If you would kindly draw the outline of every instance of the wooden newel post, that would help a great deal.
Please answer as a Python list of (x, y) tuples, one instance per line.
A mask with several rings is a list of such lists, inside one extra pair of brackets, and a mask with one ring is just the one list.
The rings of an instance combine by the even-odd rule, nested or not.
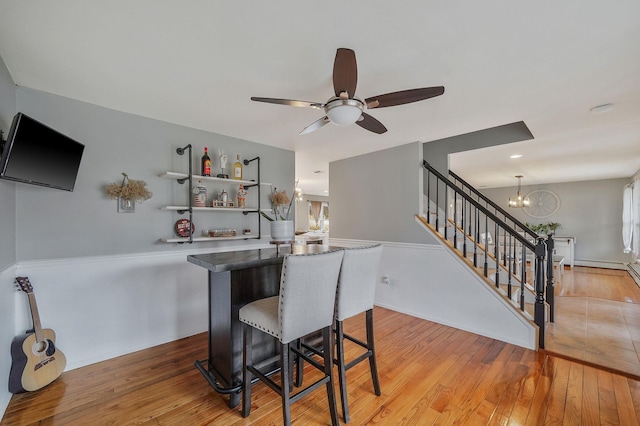
[(554, 241), (551, 233), (547, 237), (546, 244), (547, 250), (546, 254), (547, 262), (547, 272), (546, 299), (550, 309), (549, 316), (549, 321), (554, 322), (555, 301), (554, 298), (555, 293), (554, 290), (555, 286), (554, 279), (554, 259), (553, 255), (554, 249)]
[(545, 314), (544, 281), (544, 262), (546, 251), (546, 246), (542, 237), (538, 237), (536, 242), (535, 253), (535, 258), (536, 265), (535, 269), (536, 273), (535, 280), (535, 290), (536, 294), (535, 298), (534, 317), (534, 321), (539, 327), (539, 348), (544, 349)]

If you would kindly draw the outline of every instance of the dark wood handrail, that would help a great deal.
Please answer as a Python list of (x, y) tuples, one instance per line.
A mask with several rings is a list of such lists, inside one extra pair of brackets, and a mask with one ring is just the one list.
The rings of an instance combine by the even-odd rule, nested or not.
[[(468, 194), (463, 191), (429, 164), (426, 160), (423, 160), (423, 165), (430, 173), (434, 174), (437, 178), (463, 198), (493, 221), (499, 224), (501, 228), (502, 228), (530, 250), (535, 252), (535, 246), (529, 239), (512, 229), (512, 227), (485, 207), (479, 203)], [(536, 240), (539, 238), (537, 234), (534, 234)]]
[(462, 183), (464, 187), (468, 188), (473, 193), (502, 214), (510, 220), (533, 238), (537, 238), (538, 236), (534, 231), (520, 221), (483, 194), (474, 187), (466, 182), (466, 181), (456, 174), (453, 171), (449, 170), (449, 175)]

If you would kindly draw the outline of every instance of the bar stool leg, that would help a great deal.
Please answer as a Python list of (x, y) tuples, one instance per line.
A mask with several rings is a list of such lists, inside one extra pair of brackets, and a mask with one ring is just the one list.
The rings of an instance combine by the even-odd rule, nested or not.
[(344, 422), (349, 423), (350, 419), (348, 409), (346, 382), (346, 372), (344, 352), (344, 336), (343, 321), (336, 321), (337, 357), (337, 362), (339, 377), (339, 383), (341, 398), (341, 403)]
[(247, 366), (252, 364), (252, 327), (246, 324), (243, 324), (243, 340), (244, 344), (243, 359), (243, 376), (242, 399), (242, 414), (244, 418), (249, 417), (251, 406), (251, 383), (252, 377), (251, 373), (248, 369)]
[(291, 387), (290, 364), (289, 344), (281, 344), (280, 352), (281, 370), (281, 394), (284, 424), (288, 426), (291, 424), (290, 405), (291, 405), (290, 394)]
[[(303, 374), (304, 362), (301, 357), (297, 356), (296, 355), (297, 360), (296, 367), (296, 375), (295, 386), (298, 387), (302, 386), (303, 378)], [(301, 339), (297, 339), (296, 342), (296, 348), (300, 353), (302, 350), (302, 346)]]
[(326, 384), (327, 396), (329, 404), (331, 417), (332, 421), (332, 425), (339, 425), (339, 420), (337, 411), (333, 375), (333, 336), (332, 327), (330, 326), (323, 329), (323, 349), (324, 370), (325, 374), (329, 379)]
[(381, 394), (377, 368), (376, 361), (374, 341), (373, 320), (373, 310), (366, 310), (366, 326), (367, 344), (367, 348), (370, 352), (369, 359), (370, 367), (373, 383), (374, 391), (377, 396), (380, 396)]

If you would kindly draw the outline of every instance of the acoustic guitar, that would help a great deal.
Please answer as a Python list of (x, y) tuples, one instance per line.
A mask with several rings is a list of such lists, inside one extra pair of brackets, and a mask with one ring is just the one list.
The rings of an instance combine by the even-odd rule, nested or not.
[(55, 332), (51, 329), (42, 329), (32, 285), (27, 277), (16, 277), (16, 281), (20, 289), (26, 293), (28, 297), (33, 324), (33, 330), (29, 330), (23, 335), (14, 338), (11, 345), (12, 363), (9, 378), (9, 390), (12, 394), (38, 390), (54, 381), (63, 372), (66, 365), (66, 359), (64, 355), (55, 345)]

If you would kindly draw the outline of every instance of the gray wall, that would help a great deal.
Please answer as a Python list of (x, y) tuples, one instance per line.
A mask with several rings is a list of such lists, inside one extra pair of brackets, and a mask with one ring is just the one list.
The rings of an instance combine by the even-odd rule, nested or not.
[(422, 143), (415, 142), (397, 147), (330, 163), (331, 226), (330, 231), (331, 238), (418, 243), (435, 243), (434, 239), (421, 229), (415, 221), (414, 216), (421, 213), (422, 167)]
[[(15, 185), (11, 183), (0, 184), (0, 349), (0, 408), (0, 418), (11, 398), (7, 385), (11, 363), (10, 348), (11, 342), (15, 334), (15, 314), (14, 265), (16, 260), (15, 203)], [(4, 132), (4, 137), (7, 137), (12, 118), (15, 113), (15, 85), (4, 63), (0, 56), (0, 127)]]
[(533, 224), (552, 222), (558, 222), (563, 226), (556, 231), (556, 235), (576, 237), (575, 254), (575, 261), (599, 262), (626, 262), (629, 258), (623, 253), (622, 232), (622, 195), (624, 186), (629, 183), (629, 179), (611, 179), (605, 180), (523, 186), (522, 193), (526, 194), (535, 189), (546, 189), (554, 192), (560, 197), (560, 207), (557, 213), (547, 218), (535, 219), (527, 215), (520, 209), (508, 209), (508, 198), (517, 192), (517, 187), (485, 189), (482, 192), (521, 221)]
[[(295, 174), (294, 152), (133, 115), (42, 92), (18, 87), (17, 92), (17, 109), (86, 145), (74, 192), (67, 192), (23, 184), (16, 184), (16, 208), (19, 213), (16, 221), (17, 261), (172, 250), (181, 249), (187, 246), (159, 242), (159, 238), (173, 236), (174, 221), (184, 216), (158, 209), (162, 206), (187, 203), (186, 187), (171, 180), (158, 177), (164, 171), (188, 172), (187, 159), (174, 153), (177, 147), (193, 144), (194, 150), (194, 165), (196, 171), (205, 145), (212, 154), (222, 149), (233, 159), (237, 153), (243, 158), (261, 157), (262, 180), (293, 194)], [(124, 171), (133, 179), (144, 180), (153, 194), (152, 199), (136, 205), (136, 212), (132, 214), (116, 213), (116, 200), (111, 200), (104, 194), (104, 186), (111, 182), (120, 182)], [(242, 216), (231, 213), (194, 213), (196, 233), (205, 228), (244, 226)], [(251, 243), (250, 241), (197, 243), (197, 248), (216, 247), (221, 244), (235, 246)], [(245, 178), (256, 178), (256, 165), (245, 166)], [(263, 206), (267, 206), (268, 188), (263, 186)], [(14, 184), (0, 181), (1, 191)], [(263, 221), (263, 234), (268, 233), (268, 228)], [(217, 189), (209, 188), (210, 193)]]
[[(5, 268), (15, 263), (15, 185), (11, 183), (0, 184), (0, 271)], [(2, 59), (0, 57), (0, 127), (4, 132), (4, 138), (7, 139), (11, 121), (16, 111), (16, 106), (15, 85)]]

